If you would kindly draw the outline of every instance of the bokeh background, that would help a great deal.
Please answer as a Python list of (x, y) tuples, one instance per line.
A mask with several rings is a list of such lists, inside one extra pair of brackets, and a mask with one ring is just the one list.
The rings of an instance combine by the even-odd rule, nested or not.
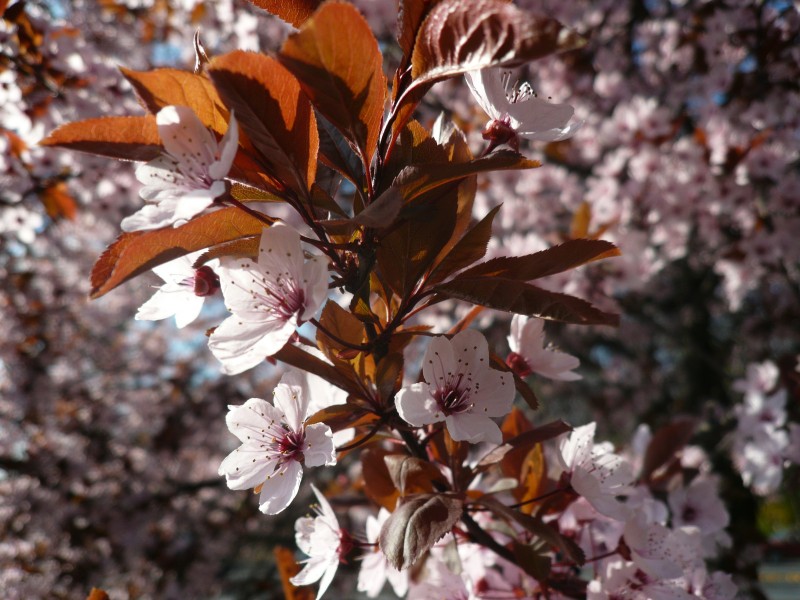
[[(547, 326), (548, 337), (582, 361), (580, 383), (533, 382), (545, 408), (534, 419), (563, 418), (577, 425), (596, 419), (604, 438), (627, 447), (641, 423), (656, 429), (678, 416), (694, 418), (697, 467), (713, 474), (733, 519), (719, 567), (735, 573), (743, 597), (764, 597), (757, 577), (770, 584), (771, 597), (798, 597), (800, 542), (800, 401), (800, 168), (800, 7), (789, 1), (523, 0), (517, 4), (559, 19), (587, 37), (585, 48), (533, 64), (524, 73), (539, 96), (574, 105), (582, 127), (571, 140), (523, 149), (543, 162), (541, 169), (481, 179), (475, 217), (502, 203), (489, 255), (530, 253), (571, 237), (601, 237), (619, 245), (623, 257), (551, 279), (547, 285), (623, 313), (619, 329)], [(140, 205), (134, 165), (36, 146), (38, 141), (62, 123), (105, 115), (143, 112), (117, 67), (144, 70), (160, 66), (193, 67), (195, 29), (211, 56), (236, 48), (266, 51), (277, 49), (291, 28), (245, 1), (159, 0), (0, 1), (0, 373), (0, 589), (4, 598), (81, 598), (95, 585), (117, 598), (281, 598), (272, 553), (275, 544), (293, 545), (293, 519), (306, 511), (305, 497), (279, 518), (264, 518), (250, 494), (228, 491), (216, 468), (236, 443), (223, 423), (227, 405), (269, 395), (280, 370), (267, 364), (240, 376), (224, 377), (205, 347), (204, 331), (218, 323), (224, 309), (212, 306), (189, 329), (132, 319), (159, 279), (146, 275), (95, 301), (88, 301), (88, 277), (94, 260), (119, 233), (119, 221)], [(425, 101), (419, 119), (428, 126), (441, 113), (461, 127), (478, 149), (486, 119), (460, 79), (439, 84)], [(393, 41), (397, 6), (392, 0), (358, 0), (385, 53), (387, 72), (400, 57)], [(508, 332), (508, 318), (486, 313), (477, 322), (501, 350)], [(442, 330), (470, 307), (446, 304), (425, 320)], [(358, 481), (357, 464), (345, 463), (328, 485)], [(361, 500), (352, 496), (355, 520)]]

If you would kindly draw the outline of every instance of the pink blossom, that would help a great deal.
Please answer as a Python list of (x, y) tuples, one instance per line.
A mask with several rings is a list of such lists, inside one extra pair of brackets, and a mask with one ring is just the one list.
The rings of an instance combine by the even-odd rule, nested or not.
[(212, 132), (208, 130), (190, 108), (183, 106), (167, 106), (160, 110), (156, 117), (160, 137), (166, 153), (136, 169), (136, 177), (145, 186), (139, 191), (146, 204), (140, 211), (122, 220), (121, 227), (127, 232), (181, 225), (210, 206), (215, 199), (223, 195), (227, 189), (224, 179), (231, 167), (238, 147), (238, 126), (232, 113), (227, 132), (219, 143)]
[[(408, 571), (400, 571), (391, 566), (382, 552), (376, 546), (375, 550), (364, 555), (358, 577), (358, 590), (366, 593), (368, 597), (373, 598), (379, 595), (387, 579), (390, 583), (396, 595), (403, 597), (407, 593), (409, 581)], [(366, 533), (367, 543), (374, 544), (378, 541), (381, 528), (390, 515), (386, 508), (381, 508), (376, 518), (371, 515), (366, 518)]]
[(466, 329), (449, 340), (443, 335), (432, 340), (423, 359), (423, 376), (426, 382), (413, 384), (400, 390), (396, 400), (398, 412), (403, 419), (417, 427), (443, 421), (453, 439), (473, 443), (484, 441), (498, 444), (502, 442), (502, 433), (492, 418), (506, 415), (511, 409), (515, 393), (513, 379), (510, 373), (505, 373), (489, 368), (488, 345), (483, 335), (473, 329)]
[(311, 467), (336, 464), (336, 456), (330, 428), (322, 423), (307, 425), (309, 394), (304, 380), (300, 372), (290, 371), (284, 375), (274, 391), (274, 406), (262, 399), (252, 398), (242, 406), (230, 406), (226, 421), (231, 432), (243, 443), (226, 458), (219, 467), (219, 474), (225, 476), (229, 488), (237, 490), (260, 487), (259, 508), (265, 514), (276, 514), (284, 510), (296, 496), (300, 485), (304, 465)]
[(691, 526), (697, 527), (705, 535), (713, 534), (727, 527), (729, 520), (729, 514), (718, 494), (716, 483), (711, 479), (698, 477), (687, 487), (678, 488), (669, 493), (668, 501), (672, 514), (672, 523), (674, 527)]
[(531, 318), (520, 315), (516, 315), (512, 318), (510, 334), (508, 340), (511, 351), (507, 361), (519, 376), (527, 378), (532, 372), (554, 380), (569, 381), (581, 379), (581, 375), (571, 372), (580, 365), (580, 360), (574, 356), (544, 347), (544, 323), (543, 319)]
[(312, 484), (312, 489), (319, 503), (315, 508), (316, 517), (303, 517), (297, 520), (295, 525), (297, 546), (310, 558), (301, 561), (305, 565), (298, 574), (291, 578), (291, 582), (297, 586), (309, 585), (320, 580), (320, 584), (316, 599), (320, 599), (331, 583), (341, 560), (350, 550), (352, 543), (348, 535), (340, 527), (334, 511), (322, 493)]
[(238, 374), (255, 366), (282, 348), (294, 332), (300, 322), (314, 315), (321, 305), (327, 293), (327, 264), (320, 256), (305, 260), (298, 232), (286, 225), (278, 223), (263, 230), (257, 262), (250, 260), (224, 259), (219, 272), (224, 299), (232, 315), (219, 326), (209, 338), (209, 349), (222, 363), (223, 372), (230, 375)]
[[(465, 79), (474, 97), (483, 110), (491, 117), (492, 121), (487, 127), (487, 133), (494, 127), (500, 127), (508, 134), (509, 140), (515, 134), (531, 140), (550, 141), (564, 140), (574, 134), (580, 124), (567, 125), (574, 114), (574, 108), (567, 104), (556, 104), (539, 99), (527, 82), (519, 85), (513, 80), (511, 72), (505, 69), (492, 68), (466, 73)], [(507, 139), (499, 142), (504, 144)]]
[(219, 262), (214, 260), (196, 270), (193, 265), (202, 252), (197, 252), (154, 267), (153, 271), (165, 282), (148, 301), (140, 307), (135, 317), (136, 320), (162, 320), (174, 315), (177, 328), (182, 328), (198, 318), (206, 297), (215, 294), (220, 287), (219, 280), (213, 269)]
[(582, 496), (599, 512), (609, 517), (619, 520), (625, 520), (630, 512), (630, 508), (617, 500), (617, 496), (626, 495), (631, 492), (630, 485), (633, 480), (632, 468), (626, 460), (611, 451), (610, 444), (594, 444), (596, 424), (593, 422), (575, 429), (561, 441), (557, 458), (568, 475), (571, 485), (575, 492)]

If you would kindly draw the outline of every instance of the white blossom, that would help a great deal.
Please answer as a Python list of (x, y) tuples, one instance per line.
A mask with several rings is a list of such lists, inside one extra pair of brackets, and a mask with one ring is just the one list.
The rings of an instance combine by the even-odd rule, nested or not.
[(310, 467), (336, 464), (336, 456), (330, 428), (322, 423), (307, 425), (309, 394), (302, 374), (296, 371), (289, 371), (283, 377), (273, 392), (274, 406), (262, 399), (252, 398), (240, 406), (230, 406), (226, 421), (231, 431), (243, 444), (226, 457), (219, 468), (219, 474), (225, 476), (229, 488), (237, 490), (260, 487), (259, 509), (266, 514), (276, 514), (284, 510), (296, 496), (302, 479), (303, 465)]
[(538, 98), (528, 83), (518, 84), (512, 77), (512, 73), (506, 69), (497, 68), (466, 72), (465, 79), (477, 102), (492, 120), (509, 128), (519, 136), (532, 140), (547, 141), (558, 141), (572, 136), (579, 127), (580, 123), (568, 125), (574, 113), (574, 108), (567, 104), (552, 103)]
[(320, 256), (305, 260), (298, 232), (283, 224), (277, 223), (263, 231), (257, 261), (246, 259), (223, 259), (219, 272), (224, 300), (232, 314), (210, 335), (209, 348), (222, 363), (222, 370), (229, 375), (240, 373), (255, 366), (282, 348), (292, 335), (300, 322), (313, 316), (327, 295), (327, 264)]
[(238, 146), (238, 126), (232, 113), (226, 134), (219, 143), (212, 132), (208, 130), (190, 108), (183, 106), (168, 106), (161, 109), (156, 116), (158, 129), (165, 151), (162, 155), (136, 169), (136, 177), (144, 186), (139, 193), (146, 204), (141, 210), (122, 220), (121, 227), (127, 232), (181, 225), (210, 206), (215, 199), (223, 195), (226, 190), (225, 178), (231, 168)]
[(152, 269), (165, 283), (159, 287), (153, 296), (140, 307), (135, 317), (136, 320), (160, 320), (174, 316), (177, 327), (181, 329), (196, 319), (199, 315), (206, 297), (214, 294), (220, 288), (219, 279), (213, 269), (219, 264), (216, 259), (196, 270), (192, 265), (203, 252), (196, 252), (157, 266)]
[[(387, 579), (388, 579), (396, 595), (402, 598), (407, 593), (409, 582), (408, 571), (400, 571), (390, 565), (382, 551), (376, 547), (375, 550), (364, 555), (358, 577), (358, 591), (365, 592), (368, 597), (374, 598), (379, 595)], [(381, 528), (391, 514), (385, 508), (381, 508), (377, 517), (368, 516), (366, 522), (366, 533), (367, 543), (372, 544), (377, 543)]]
[(413, 384), (400, 390), (396, 399), (398, 414), (411, 425), (418, 426), (444, 421), (453, 439), (473, 443), (484, 441), (498, 444), (502, 442), (502, 433), (491, 417), (502, 417), (511, 410), (515, 393), (513, 378), (511, 374), (489, 368), (488, 345), (483, 335), (474, 330), (466, 329), (449, 340), (443, 335), (432, 340), (423, 359), (422, 371), (425, 382)]
[(304, 565), (303, 569), (290, 580), (296, 586), (309, 585), (320, 580), (319, 589), (316, 598), (320, 599), (329, 586), (335, 574), (341, 559), (350, 549), (352, 543), (346, 533), (341, 530), (335, 514), (326, 499), (312, 483), (312, 489), (319, 503), (315, 508), (316, 517), (303, 517), (297, 520), (295, 525), (297, 546), (310, 558), (301, 561)]
[(580, 365), (580, 360), (574, 356), (548, 348), (544, 348), (544, 320), (520, 315), (515, 315), (512, 319), (508, 341), (511, 352), (507, 362), (522, 378), (534, 373), (554, 380), (569, 381), (581, 379), (581, 375), (571, 372)]
[(619, 455), (613, 453), (610, 444), (594, 444), (596, 424), (592, 423), (574, 429), (569, 436), (562, 439), (557, 457), (563, 468), (569, 476), (571, 485), (575, 492), (586, 499), (597, 511), (609, 517), (619, 520), (626, 520), (631, 509), (619, 501), (616, 496), (630, 494), (633, 475), (631, 465)]

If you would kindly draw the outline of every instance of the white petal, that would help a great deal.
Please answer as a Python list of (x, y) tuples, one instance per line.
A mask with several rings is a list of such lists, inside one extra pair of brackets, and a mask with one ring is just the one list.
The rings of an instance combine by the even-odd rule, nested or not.
[(328, 294), (328, 263), (326, 259), (317, 255), (304, 264), (301, 283), (305, 296), (304, 307), (300, 315), (301, 319), (306, 320), (314, 316), (326, 299)]
[(184, 296), (184, 303), (175, 313), (176, 327), (182, 328), (194, 321), (200, 314), (205, 299), (192, 293)]
[(450, 374), (458, 371), (453, 351), (453, 346), (450, 341), (444, 336), (437, 336), (431, 340), (423, 359), (423, 377), (425, 381), (435, 387), (445, 382)]
[(309, 394), (306, 388), (305, 379), (300, 371), (291, 368), (283, 376), (273, 392), (275, 405), (285, 414), (286, 422), (292, 430), (298, 432), (302, 430), (304, 422), (308, 415)]
[(567, 436), (563, 438), (560, 443), (560, 451), (557, 456), (560, 460), (564, 469), (570, 471), (576, 466), (584, 463), (590, 459), (594, 441), (593, 443), (596, 428), (596, 424), (593, 422), (586, 425), (576, 428)]
[(517, 314), (516, 313), (512, 318), (509, 335), (507, 339), (510, 349), (513, 352), (520, 353), (520, 343), (522, 339), (522, 332), (529, 317)]
[(489, 368), (488, 361), (489, 354), (488, 349), (488, 344), (485, 337), (479, 331), (472, 329), (465, 329), (454, 336), (450, 341), (458, 372), (475, 375)]
[(224, 321), (209, 338), (209, 349), (222, 364), (222, 371), (229, 375), (234, 375), (247, 370), (263, 362), (265, 358), (278, 352), (288, 341), (295, 329), (295, 323), (291, 321), (284, 323), (277, 321), (255, 322), (242, 321), (239, 316), (234, 314)]
[(174, 315), (180, 310), (187, 295), (175, 292), (165, 292), (159, 289), (152, 297), (139, 308), (135, 316), (135, 320), (161, 320)]
[(336, 452), (334, 447), (332, 431), (329, 426), (323, 423), (311, 424), (305, 428), (306, 442), (306, 447), (303, 452), (305, 465), (311, 467), (315, 467), (325, 465), (330, 466), (336, 464)]
[(226, 424), (230, 431), (244, 444), (252, 443), (252, 444), (268, 442), (272, 442), (273, 434), (268, 430), (273, 423), (281, 423), (285, 417), (280, 410), (261, 398), (250, 398), (245, 404), (237, 406), (230, 406), (226, 418)]
[(472, 412), (490, 417), (503, 417), (511, 411), (516, 392), (513, 375), (507, 372), (502, 372), (492, 369), (488, 369), (476, 376), (473, 381), (473, 393), (470, 399), (474, 404)]
[(338, 554), (333, 553), (337, 560), (330, 559), (326, 570), (321, 578), (316, 600), (320, 600), (332, 581), (337, 570), (339, 562)]
[(168, 199), (155, 204), (146, 205), (134, 214), (123, 219), (121, 223), (121, 229), (126, 232), (130, 232), (157, 229), (171, 225), (175, 222), (174, 209), (177, 202), (173, 199)]
[(223, 194), (225, 189), (224, 183), (220, 182), (215, 182), (210, 189), (197, 189), (181, 195), (180, 199), (176, 202), (175, 215), (176, 220), (189, 220), (202, 212), (211, 205), (216, 197)]
[(227, 456), (221, 463), (218, 471), (220, 475), (225, 476), (227, 485), (230, 489), (239, 490), (253, 488), (265, 481), (273, 472), (277, 463), (273, 461), (265, 459), (263, 451), (254, 446), (242, 445)]
[(574, 109), (571, 105), (551, 103), (537, 98), (531, 97), (525, 100), (509, 104), (507, 111), (512, 120), (512, 125), (520, 135), (534, 139), (537, 134), (554, 129), (561, 129), (565, 127), (574, 114)]
[(300, 486), (303, 471), (299, 461), (289, 461), (283, 469), (278, 471), (263, 483), (259, 500), (259, 510), (263, 513), (273, 515), (282, 512), (296, 496)]
[(301, 283), (303, 278), (304, 257), (300, 240), (300, 234), (290, 226), (279, 222), (263, 230), (260, 243), (258, 261), (259, 269), (275, 280), (278, 274), (288, 272), (296, 282)]
[(502, 69), (486, 69), (482, 70), (466, 72), (465, 77), (466, 82), (473, 95), (478, 103), (491, 119), (498, 119), (502, 118), (505, 108), (508, 103), (505, 92), (501, 82), (502, 74)]
[(187, 162), (199, 162), (208, 166), (213, 160), (212, 150), (216, 149), (216, 140), (213, 135), (203, 124), (194, 112), (186, 106), (168, 106), (161, 109), (156, 116), (156, 120), (160, 136), (165, 149), (173, 157), (182, 163)]
[(307, 560), (302, 570), (296, 575), (290, 579), (293, 585), (300, 586), (313, 584), (321, 578), (328, 568), (331, 562), (329, 557), (319, 556)]
[(234, 160), (238, 147), (238, 124), (233, 112), (231, 112), (230, 119), (227, 132), (222, 139), (219, 145), (221, 150), (220, 154), (220, 158), (209, 166), (209, 174), (213, 179), (220, 180), (224, 178), (230, 170)]
[(431, 394), (430, 388), (427, 384), (421, 383), (416, 383), (399, 391), (396, 397), (396, 405), (398, 413), (405, 421), (414, 426), (420, 426), (444, 420), (444, 415), (440, 412), (437, 404)]
[(451, 436), (454, 440), (475, 443), (483, 441), (499, 445), (502, 441), (502, 433), (499, 427), (490, 418), (480, 414), (464, 413), (451, 415), (446, 418), (446, 425)]

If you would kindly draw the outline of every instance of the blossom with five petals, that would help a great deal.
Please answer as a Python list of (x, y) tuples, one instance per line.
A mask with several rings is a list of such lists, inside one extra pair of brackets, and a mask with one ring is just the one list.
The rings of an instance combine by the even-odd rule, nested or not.
[(574, 108), (567, 104), (557, 104), (538, 99), (528, 83), (520, 85), (512, 81), (512, 73), (506, 69), (498, 68), (491, 68), (467, 72), (465, 78), (469, 88), (479, 105), (492, 119), (484, 132), (484, 138), (494, 140), (496, 144), (507, 143), (518, 150), (517, 136), (540, 141), (558, 141), (571, 137), (580, 126), (580, 123), (568, 124), (574, 113)]
[(165, 283), (157, 289), (156, 293), (140, 307), (135, 317), (136, 320), (162, 320), (174, 315), (177, 328), (183, 328), (198, 317), (202, 308), (205, 298), (214, 294), (220, 289), (219, 279), (213, 269), (219, 263), (215, 259), (196, 270), (192, 265), (203, 252), (196, 252), (157, 266), (152, 269)]
[(544, 347), (544, 320), (535, 318), (530, 318), (520, 315), (515, 315), (512, 319), (510, 333), (507, 339), (511, 350), (507, 362), (512, 369), (521, 377), (526, 377), (533, 373), (555, 380), (570, 381), (581, 379), (580, 375), (572, 371), (580, 365), (580, 360), (571, 355)]
[(484, 441), (498, 444), (502, 443), (502, 433), (491, 417), (502, 417), (510, 412), (515, 394), (515, 388), (512, 374), (489, 368), (488, 344), (484, 336), (475, 330), (468, 329), (458, 333), (450, 341), (444, 336), (435, 337), (431, 342), (424, 357), (422, 370), (425, 381), (404, 388), (398, 392), (396, 401), (398, 414), (411, 425), (418, 426), (444, 421), (451, 436), (455, 440), (477, 443)]
[(338, 521), (329, 503), (312, 483), (312, 489), (318, 500), (319, 504), (315, 507), (316, 517), (303, 517), (297, 520), (295, 525), (297, 546), (310, 558), (301, 561), (304, 565), (303, 569), (291, 579), (292, 584), (297, 586), (308, 585), (320, 580), (320, 585), (316, 599), (320, 599), (331, 583), (340, 562), (352, 548), (353, 542), (347, 533), (339, 527)]
[(183, 106), (166, 106), (156, 114), (156, 121), (165, 152), (160, 156), (136, 169), (136, 177), (144, 186), (140, 191), (140, 195), (147, 205), (121, 222), (122, 231), (129, 232), (181, 225), (210, 206), (215, 200), (226, 192), (225, 177), (231, 168), (238, 146), (238, 129), (235, 117), (231, 114), (228, 130), (219, 143), (190, 108)]
[(282, 348), (292, 335), (300, 322), (313, 316), (327, 295), (327, 263), (320, 256), (305, 260), (299, 233), (290, 227), (279, 222), (262, 232), (257, 262), (247, 259), (223, 259), (219, 272), (224, 300), (232, 314), (210, 335), (209, 348), (222, 363), (224, 373), (231, 375), (240, 373), (255, 366)]
[(322, 423), (307, 425), (309, 396), (304, 377), (298, 371), (289, 371), (282, 378), (274, 391), (274, 406), (263, 399), (251, 398), (243, 405), (230, 407), (225, 421), (231, 431), (243, 444), (225, 458), (219, 468), (219, 474), (225, 476), (229, 488), (236, 490), (260, 487), (259, 507), (262, 513), (276, 514), (284, 510), (296, 496), (302, 479), (303, 465), (310, 467), (336, 464), (336, 456), (330, 427)]
[(630, 486), (634, 478), (630, 464), (618, 455), (613, 453), (610, 444), (594, 444), (596, 424), (592, 422), (584, 426), (576, 428), (566, 437), (562, 439), (557, 457), (569, 478), (572, 489), (588, 501), (598, 512), (617, 520), (626, 520), (630, 513), (630, 508), (617, 500), (617, 496), (630, 493)]

